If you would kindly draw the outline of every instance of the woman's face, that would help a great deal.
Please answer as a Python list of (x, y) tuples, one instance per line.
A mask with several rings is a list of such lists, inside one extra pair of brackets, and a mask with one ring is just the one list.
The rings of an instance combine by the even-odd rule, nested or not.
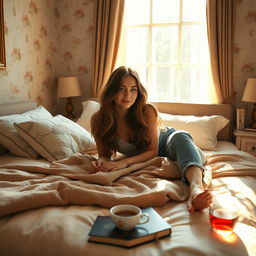
[(120, 83), (120, 85), (119, 92), (116, 94), (115, 99), (116, 106), (123, 110), (128, 109), (134, 104), (137, 98), (138, 94), (138, 87), (137, 82), (135, 78), (131, 76), (125, 76), (127, 77), (123, 77)]

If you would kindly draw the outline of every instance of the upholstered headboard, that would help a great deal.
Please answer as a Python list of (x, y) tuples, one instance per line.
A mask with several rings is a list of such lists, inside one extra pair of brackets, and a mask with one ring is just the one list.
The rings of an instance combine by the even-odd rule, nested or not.
[(193, 115), (197, 116), (214, 115), (221, 115), (225, 117), (230, 120), (229, 124), (220, 131), (218, 135), (218, 139), (221, 140), (226, 140), (231, 141), (232, 137), (233, 117), (233, 112), (232, 105), (226, 104), (200, 104), (180, 103), (158, 102), (153, 102), (153, 103), (157, 108), (159, 112), (171, 114), (176, 115)]
[[(153, 104), (157, 107), (158, 111), (164, 113), (176, 115), (185, 115), (204, 116), (217, 115), (221, 115), (231, 121), (218, 133), (218, 140), (221, 140), (232, 141), (233, 121), (233, 109), (232, 105), (228, 104), (204, 104), (182, 103), (159, 102), (158, 102), (150, 102)], [(87, 100), (99, 101), (98, 100), (97, 98), (89, 98)]]
[(12, 103), (0, 104), (0, 116), (13, 114), (17, 114), (22, 113), (29, 110), (33, 109), (37, 107), (37, 103), (35, 102), (29, 101), (31, 102), (26, 102)]

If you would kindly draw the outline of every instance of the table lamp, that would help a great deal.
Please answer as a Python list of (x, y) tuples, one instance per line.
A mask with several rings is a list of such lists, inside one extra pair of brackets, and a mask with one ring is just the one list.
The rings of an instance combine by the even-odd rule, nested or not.
[(57, 93), (57, 97), (61, 98), (63, 97), (67, 98), (66, 106), (66, 110), (67, 114), (66, 117), (70, 119), (75, 119), (75, 117), (72, 112), (73, 112), (73, 108), (72, 97), (82, 96), (81, 95), (81, 91), (78, 79), (76, 78), (78, 77), (59, 77), (58, 80), (58, 86)]
[(248, 78), (244, 91), (242, 99), (242, 101), (249, 102), (253, 102), (253, 108), (251, 116), (252, 120), (251, 128), (256, 129), (256, 78)]

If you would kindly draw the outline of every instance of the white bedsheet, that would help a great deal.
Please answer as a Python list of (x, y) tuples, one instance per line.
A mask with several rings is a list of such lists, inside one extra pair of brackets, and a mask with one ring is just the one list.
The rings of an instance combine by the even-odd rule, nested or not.
[[(235, 233), (230, 237), (225, 239), (215, 234), (210, 228), (208, 210), (206, 209), (202, 212), (188, 213), (186, 202), (168, 202), (164, 206), (155, 208), (172, 226), (172, 233), (171, 237), (166, 238), (130, 249), (126, 249), (108, 245), (88, 243), (88, 233), (97, 215), (109, 215), (109, 209), (97, 206), (74, 206), (48, 207), (30, 210), (9, 216), (4, 217), (0, 219), (0, 256), (22, 255), (33, 256), (69, 255), (84, 256), (99, 256), (103, 255), (120, 256), (133, 255), (140, 256), (177, 255), (193, 255), (197, 256), (204, 255), (256, 255), (256, 225), (255, 221), (256, 211), (255, 207), (256, 203), (256, 176), (253, 177), (243, 176), (241, 177), (225, 177), (213, 179), (213, 183), (218, 189), (212, 192), (221, 202), (225, 204), (225, 200), (232, 198), (240, 212), (241, 216), (235, 228)], [(1, 165), (11, 163), (26, 163), (35, 161), (45, 163), (44, 159), (34, 160), (22, 159), (6, 154), (0, 156), (0, 161)], [(232, 143), (224, 142), (218, 142), (218, 152), (238, 152)], [(213, 152), (206, 152), (207, 155)]]

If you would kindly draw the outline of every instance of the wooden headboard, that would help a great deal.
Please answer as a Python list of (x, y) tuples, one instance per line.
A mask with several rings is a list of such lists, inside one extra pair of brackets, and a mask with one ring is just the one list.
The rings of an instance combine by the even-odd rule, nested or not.
[(221, 140), (225, 140), (230, 141), (232, 140), (233, 116), (233, 110), (232, 105), (226, 104), (202, 104), (180, 103), (158, 102), (152, 102), (157, 108), (159, 112), (176, 115), (193, 115), (197, 116), (214, 115), (221, 115), (225, 117), (229, 120), (230, 120), (229, 124), (220, 131), (218, 135), (218, 139)]

